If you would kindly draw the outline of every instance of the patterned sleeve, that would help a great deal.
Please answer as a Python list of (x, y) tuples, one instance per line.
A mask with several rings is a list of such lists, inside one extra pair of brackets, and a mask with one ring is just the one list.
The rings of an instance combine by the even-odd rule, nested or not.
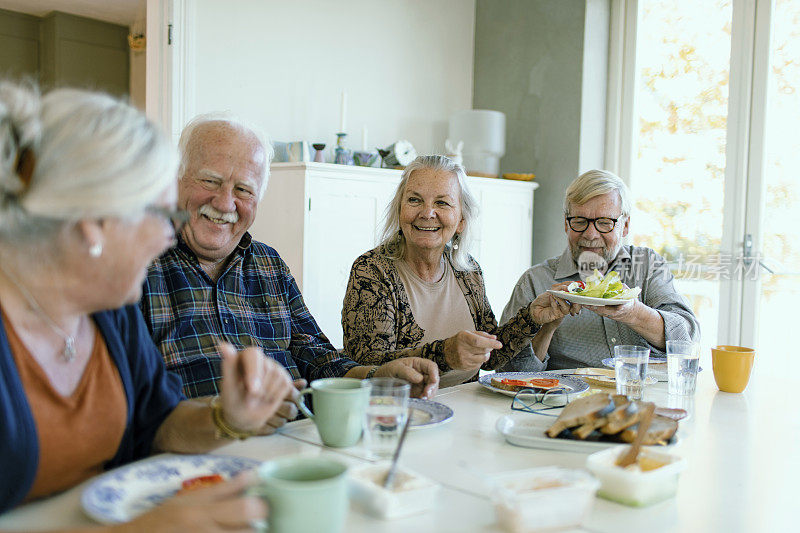
[(478, 329), (482, 331), (496, 335), (498, 340), (504, 345), (501, 349), (493, 350), (488, 361), (481, 367), (485, 370), (493, 370), (504, 366), (519, 352), (529, 345), (532, 338), (539, 330), (541, 326), (534, 322), (529, 312), (529, 305), (524, 305), (502, 326), (498, 326), (486, 294), (481, 268), (477, 264), (473, 283), (477, 284), (476, 290), (470, 291), (473, 297), (480, 297), (482, 302), (476, 301)]
[(375, 262), (368, 259), (368, 253), (356, 259), (352, 267), (343, 303), (342, 322), (345, 353), (362, 365), (380, 365), (401, 357), (421, 357), (434, 360), (438, 363), (444, 360), (444, 341), (440, 340), (420, 346), (398, 349), (398, 332), (404, 320), (413, 319), (412, 313), (402, 313), (399, 304), (399, 299), (396, 291), (388, 277)]
[(301, 375), (310, 382), (316, 379), (332, 377), (341, 377), (358, 364), (345, 357), (336, 350), (321, 330), (306, 306), (295, 281), (288, 268), (284, 266), (286, 287), (291, 324), (291, 340), (289, 349)]

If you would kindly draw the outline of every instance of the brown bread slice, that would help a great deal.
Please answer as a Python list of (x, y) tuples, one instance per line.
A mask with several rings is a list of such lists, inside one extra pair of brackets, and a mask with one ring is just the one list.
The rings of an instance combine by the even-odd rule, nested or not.
[(631, 409), (631, 402), (629, 399), (626, 404), (619, 409), (616, 409), (608, 418), (608, 423), (599, 429), (601, 433), (608, 435), (616, 434), (625, 429), (638, 423), (642, 412), (645, 406), (644, 402), (633, 400), (634, 408)]
[[(613, 395), (612, 398), (615, 407), (612, 412), (605, 416), (601, 416), (589, 421), (577, 428), (572, 430), (572, 434), (576, 437), (582, 440), (587, 438), (592, 432), (613, 422), (624, 416), (625, 409), (630, 405), (630, 401), (623, 395)], [(619, 413), (623, 413), (621, 416)]]
[[(659, 415), (655, 415), (646, 433), (642, 445), (649, 445), (664, 444), (669, 441), (678, 429), (678, 421)], [(638, 423), (637, 425), (626, 429), (619, 434), (622, 441), (630, 443), (636, 438)]]
[(577, 399), (570, 402), (563, 410), (552, 426), (545, 432), (547, 436), (554, 438), (565, 429), (583, 425), (600, 417), (605, 416), (604, 410), (609, 407), (613, 409), (614, 404), (611, 399), (611, 395), (607, 393), (597, 393), (590, 396)]
[[(533, 389), (541, 392), (545, 392), (549, 389), (557, 388), (559, 386), (547, 387), (536, 386), (529, 384), (526, 386), (512, 385), (504, 384), (502, 379), (494, 377), (490, 379), (491, 386), (499, 389), (506, 390), (514, 392), (527, 388)], [(528, 382), (532, 379), (538, 379), (536, 378), (531, 378), (527, 380), (522, 379), (518, 381), (527, 381)]]

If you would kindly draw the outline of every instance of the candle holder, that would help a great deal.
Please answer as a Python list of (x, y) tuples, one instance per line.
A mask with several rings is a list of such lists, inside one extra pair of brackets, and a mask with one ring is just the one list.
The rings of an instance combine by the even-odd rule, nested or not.
[(349, 165), (353, 165), (352, 152), (346, 148), (346, 140), (347, 134), (343, 132), (335, 134), (337, 135), (337, 144), (335, 150), (335, 157), (334, 161), (336, 164)]
[(312, 145), (315, 150), (314, 162), (319, 162), (324, 163), (325, 159), (323, 151), (327, 145), (323, 143), (316, 143)]

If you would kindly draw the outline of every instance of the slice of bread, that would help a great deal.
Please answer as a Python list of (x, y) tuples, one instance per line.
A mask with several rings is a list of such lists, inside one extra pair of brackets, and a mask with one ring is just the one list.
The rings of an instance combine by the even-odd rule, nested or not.
[[(558, 387), (558, 383), (552, 386), (548, 386), (534, 385), (530, 383), (530, 380), (514, 380), (517, 381), (524, 381), (530, 384), (524, 386), (518, 385), (514, 385), (503, 383), (503, 379), (493, 377), (491, 380), (491, 385), (496, 388), (509, 391), (516, 392), (525, 388), (532, 388), (538, 390), (546, 390)], [(542, 378), (529, 378), (533, 380)]]

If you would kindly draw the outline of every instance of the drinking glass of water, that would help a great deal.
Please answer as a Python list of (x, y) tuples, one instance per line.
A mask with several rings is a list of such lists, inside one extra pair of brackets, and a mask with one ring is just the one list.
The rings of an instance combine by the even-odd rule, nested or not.
[(696, 387), (696, 380), (699, 367), (699, 343), (688, 341), (682, 341), (676, 340), (666, 342), (667, 354), (668, 384), (668, 390), (669, 394), (678, 395), (694, 395)]
[(398, 378), (370, 378), (371, 388), (370, 400), (366, 411), (364, 439), (367, 447), (372, 454), (380, 458), (388, 458), (392, 456), (396, 447), (408, 413), (408, 402), (410, 390), (410, 384)]
[(614, 347), (614, 361), (616, 388), (617, 394), (625, 395), (629, 400), (641, 400), (646, 376), (650, 350), (646, 347), (630, 345), (618, 345)]

